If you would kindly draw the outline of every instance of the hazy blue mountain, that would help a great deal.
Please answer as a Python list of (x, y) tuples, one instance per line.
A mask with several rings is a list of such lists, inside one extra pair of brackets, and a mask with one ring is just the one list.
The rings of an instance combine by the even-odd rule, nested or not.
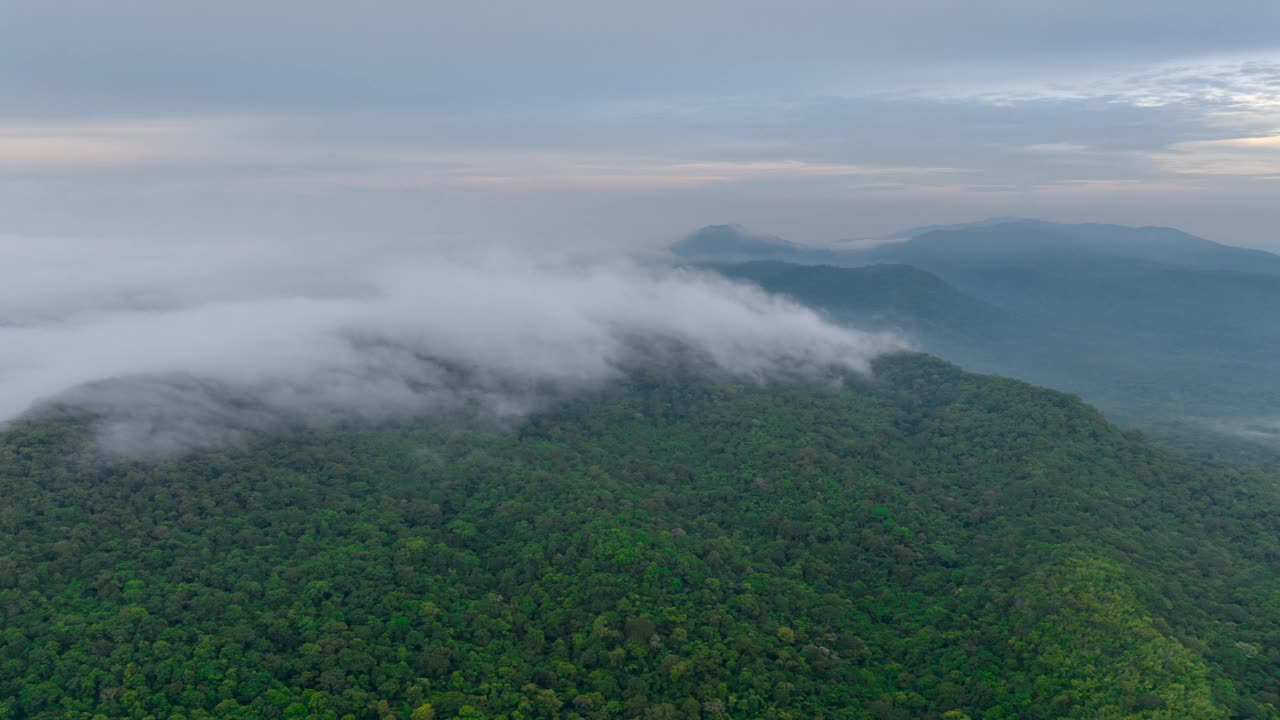
[(1207, 270), (1231, 270), (1280, 276), (1280, 255), (1258, 250), (1224, 245), (1168, 227), (1132, 227), (1103, 224), (1066, 224), (1024, 219), (995, 219), (953, 226), (930, 226), (893, 234), (886, 239), (911, 238), (867, 249), (833, 248), (800, 245), (775, 236), (754, 234), (739, 225), (711, 225), (688, 235), (670, 248), (680, 258), (725, 262), (779, 260), (803, 264), (860, 266), (878, 262), (892, 262), (915, 265), (933, 271), (1017, 260), (1021, 264), (1061, 259), (1120, 259)]
[(900, 240), (909, 239), (930, 232), (942, 230), (950, 230), (974, 228), (1021, 222), (1043, 222), (1030, 218), (1007, 216), (1001, 217), (986, 218), (981, 220), (955, 224), (936, 224), (917, 227), (899, 231), (883, 236), (881, 238), (887, 240), (896, 239)]
[(835, 319), (871, 329), (903, 329), (934, 351), (941, 344), (958, 347), (976, 341), (1001, 342), (1014, 338), (1025, 325), (1022, 318), (959, 290), (932, 273), (908, 265), (896, 264), (878, 264), (855, 268), (826, 265), (804, 265), (774, 261), (706, 264), (727, 277), (752, 282), (771, 292), (785, 295), (824, 312)]
[(828, 308), (868, 314), (883, 313), (946, 324), (961, 322), (985, 325), (1004, 315), (999, 309), (966, 295), (931, 273), (907, 265), (881, 264), (852, 268), (823, 265), (803, 265), (774, 261), (714, 265), (725, 275), (766, 284), (774, 291), (787, 294), (803, 302), (818, 304)]
[[(1129, 228), (1112, 225), (1071, 225), (1021, 220), (927, 230), (909, 240), (866, 250), (808, 249), (786, 242), (789, 267), (739, 265), (720, 268), (726, 275), (751, 280), (771, 291), (784, 293), (851, 324), (902, 327), (924, 349), (980, 371), (1006, 374), (1083, 395), (1120, 419), (1152, 425), (1228, 418), (1233, 423), (1280, 416), (1280, 384), (1276, 375), (1280, 352), (1280, 255), (1223, 245), (1168, 228)], [(733, 233), (724, 232), (716, 246), (684, 240), (672, 250), (686, 256), (751, 257), (748, 245), (732, 245)]]
[(821, 248), (793, 243), (777, 236), (756, 234), (737, 224), (707, 225), (674, 242), (668, 249), (673, 256), (685, 260), (711, 262), (744, 262), (770, 260), (791, 262), (801, 264), (827, 264), (847, 266), (867, 265), (871, 260), (870, 255), (858, 250)]
[(989, 225), (936, 229), (914, 235), (910, 241), (884, 245), (866, 252), (845, 254), (844, 261), (857, 264), (872, 260), (905, 262), (931, 268), (984, 265), (994, 262), (1034, 263), (1062, 259), (1077, 262), (1087, 260), (1101, 264), (1124, 260), (1207, 270), (1235, 270), (1280, 276), (1280, 256), (1262, 251), (1223, 245), (1170, 228), (1085, 224), (1072, 225), (1022, 220)]
[(672, 252), (683, 258), (727, 262), (766, 260), (788, 261), (801, 263), (832, 262), (842, 261), (842, 254), (792, 243), (776, 236), (754, 234), (739, 225), (713, 225), (702, 228), (686, 237), (671, 248)]

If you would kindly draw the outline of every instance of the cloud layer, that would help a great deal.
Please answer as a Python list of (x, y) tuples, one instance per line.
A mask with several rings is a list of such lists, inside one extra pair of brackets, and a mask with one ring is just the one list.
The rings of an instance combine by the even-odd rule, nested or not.
[(439, 3), (386, 0), (377, 14), (346, 3), (282, 0), (268, 4), (66, 0), (56, 3), (9, 3), (0, 32), (0, 232), (91, 237), (242, 236), (411, 237), (423, 227), (483, 239), (618, 247), (663, 244), (699, 226), (733, 221), (807, 243), (884, 235), (905, 228), (1002, 216), (1176, 227), (1220, 242), (1277, 247), (1280, 113), (1280, 4), (1273, 0), (1032, 3), (1004, 0), (734, 2), (658, 0), (626, 6), (582, 1)]
[(903, 347), (900, 338), (839, 328), (787, 301), (701, 274), (614, 261), (536, 260), (511, 252), (414, 254), (361, 263), (313, 261), (305, 264), (247, 255), (179, 253), (186, 261), (151, 260), (122, 262), (72, 256), (28, 245), (24, 263), (4, 271), (4, 314), (0, 316), (0, 420), (8, 420), (55, 400), (88, 407), (107, 415), (102, 437), (113, 450), (130, 453), (171, 451), (225, 441), (240, 431), (281, 422), (392, 418), (464, 408), (495, 416), (519, 415), (549, 396), (602, 384), (642, 358), (679, 351), (735, 375), (754, 378), (837, 369), (865, 371), (874, 356)]

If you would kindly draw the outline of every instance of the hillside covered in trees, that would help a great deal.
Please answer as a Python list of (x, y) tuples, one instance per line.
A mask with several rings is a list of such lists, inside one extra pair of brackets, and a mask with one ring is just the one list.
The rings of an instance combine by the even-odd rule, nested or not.
[(1075, 397), (1009, 380), (972, 375), (925, 355), (902, 355), (879, 361), (873, 380), (846, 377), (840, 387), (743, 383), (672, 371), (637, 371), (620, 387), (566, 401), (506, 430), (463, 429), (436, 423), (283, 431), (239, 447), (156, 462), (100, 462), (85, 417), (22, 421), (0, 436), (0, 719), (127, 718), (509, 718), (745, 719), (1280, 718), (1280, 502), (1273, 473), (1219, 466), (1161, 449), (1113, 426)]
[(670, 251), (682, 262), (696, 262), (794, 299), (855, 327), (895, 326), (910, 336), (919, 348), (974, 371), (1009, 376), (1080, 395), (1115, 419), (1185, 443), (1214, 430), (1232, 442), (1241, 439), (1280, 449), (1280, 393), (1274, 363), (1280, 349), (1280, 254), (1219, 244), (1168, 228), (1000, 220), (959, 226), (923, 228), (872, 248), (809, 247), (727, 225), (705, 228), (674, 244)]

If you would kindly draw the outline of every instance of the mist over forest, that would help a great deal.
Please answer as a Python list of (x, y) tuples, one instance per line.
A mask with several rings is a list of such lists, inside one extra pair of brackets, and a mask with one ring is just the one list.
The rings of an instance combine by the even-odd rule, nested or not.
[(1280, 620), (1268, 599), (1280, 588), (1280, 535), (1269, 365), (1275, 320), (1269, 312), (1226, 314), (1228, 302), (1269, 300), (1277, 258), (1163, 230), (995, 221), (816, 249), (722, 225), (692, 233), (663, 254), (533, 254), (511, 248), (397, 247), (359, 256), (268, 254), (247, 246), (93, 257), (10, 239), (25, 262), (5, 269), (0, 376), (0, 482), (11, 503), (0, 515), (0, 598), (9, 621), (0, 643), (0, 710), (15, 718), (114, 717), (528, 718), (923, 717), (1277, 717)]
[(871, 1), (413, 2), (62, 0), (0, 3), (0, 720), (1280, 720), (1280, 32), (1276, 0)]
[(758, 382), (786, 376), (819, 378), (841, 370), (866, 374), (872, 358), (908, 347), (892, 330), (871, 333), (832, 324), (802, 305), (710, 273), (640, 263), (624, 258), (539, 257), (498, 248), (487, 251), (383, 259), (371, 266), (265, 264), (253, 257), (208, 257), (188, 268), (161, 260), (87, 263), (67, 256), (35, 257), (5, 270), (5, 315), (0, 320), (0, 421), (59, 404), (85, 408), (100, 416), (107, 449), (128, 454), (175, 451), (226, 442), (249, 430), (267, 430), (280, 422), (327, 423), (351, 419), (373, 421), (465, 411), (496, 419), (521, 416), (552, 398), (599, 386), (645, 363), (692, 363)]

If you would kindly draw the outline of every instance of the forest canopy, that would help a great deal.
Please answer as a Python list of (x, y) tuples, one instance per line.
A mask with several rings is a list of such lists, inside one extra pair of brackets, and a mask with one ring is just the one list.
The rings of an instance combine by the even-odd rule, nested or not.
[(796, 383), (755, 384), (671, 370), (635, 371), (624, 384), (550, 407), (510, 429), (489, 430), (426, 422), (265, 433), (242, 445), (163, 460), (101, 462), (89, 420), (72, 417), (21, 421), (0, 436), (0, 719), (398, 718), (669, 718), (1280, 718), (1280, 510), (1273, 476), (1157, 448), (1068, 395), (1009, 380), (972, 375), (928, 356), (902, 355), (878, 361), (873, 381), (850, 376), (839, 389)]

